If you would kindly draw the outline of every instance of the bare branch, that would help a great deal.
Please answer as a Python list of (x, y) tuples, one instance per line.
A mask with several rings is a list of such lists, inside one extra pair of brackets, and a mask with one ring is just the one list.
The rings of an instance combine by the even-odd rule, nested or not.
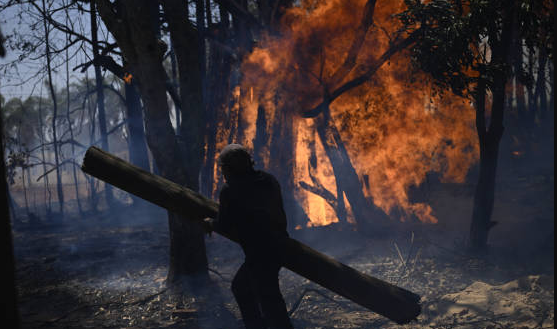
[(318, 105), (312, 109), (301, 114), (302, 117), (307, 118), (311, 118), (315, 117), (325, 110), (333, 101), (344, 93), (356, 87), (357, 87), (370, 80), (379, 68), (386, 62), (396, 53), (408, 47), (416, 41), (419, 30), (415, 30), (411, 35), (404, 39), (393, 42), (389, 48), (377, 59), (366, 65), (365, 70), (362, 65), (360, 66), (364, 72), (355, 78), (345, 83), (331, 93)]

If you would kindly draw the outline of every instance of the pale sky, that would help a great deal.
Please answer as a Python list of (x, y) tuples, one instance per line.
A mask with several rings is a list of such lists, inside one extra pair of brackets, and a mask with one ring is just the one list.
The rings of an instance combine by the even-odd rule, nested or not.
[[(0, 93), (7, 99), (14, 97), (26, 98), (32, 94), (46, 96), (48, 91), (42, 84), (46, 76), (46, 67), (44, 35), (44, 26), (38, 19), (38, 12), (28, 4), (21, 4), (6, 9), (0, 13), (0, 26), (5, 37), (12, 36), (6, 45), (7, 57), (0, 59)], [(70, 81), (84, 77), (86, 73), (81, 73), (80, 70), (72, 71), (73, 68), (82, 63), (89, 61), (91, 50), (88, 44), (78, 42), (68, 50), (69, 57)], [(88, 13), (80, 15), (75, 10), (70, 13), (71, 17), (66, 17), (62, 11), (54, 19), (65, 24), (74, 24), (74, 29), (85, 31), (86, 34), (90, 34), (90, 22)], [(58, 89), (66, 85), (66, 68), (64, 62), (67, 54), (63, 52), (53, 56), (52, 60), (55, 71), (53, 79)], [(18, 38), (22, 41), (26, 41), (38, 45), (33, 54), (19, 62), (18, 57), (23, 56), (23, 52), (11, 47)], [(52, 32), (50, 37), (51, 47), (62, 48), (66, 42), (66, 36), (61, 32), (51, 28)], [(103, 31), (99, 31), (99, 40), (105, 39), (107, 34), (103, 24), (98, 22)], [(65, 0), (49, 0), (55, 3), (55, 7), (59, 6)], [(88, 71), (89, 77), (94, 77), (94, 72), (91, 67)], [(0, 0), (0, 5), (5, 5), (8, 0)], [(40, 22), (33, 28), (33, 23)]]

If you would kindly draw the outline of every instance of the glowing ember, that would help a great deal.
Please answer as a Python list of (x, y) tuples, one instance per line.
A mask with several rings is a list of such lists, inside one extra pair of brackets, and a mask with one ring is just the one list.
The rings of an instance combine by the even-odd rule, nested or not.
[(133, 77), (132, 74), (128, 73), (125, 73), (123, 77), (124, 82), (127, 84), (131, 84), (132, 82)]

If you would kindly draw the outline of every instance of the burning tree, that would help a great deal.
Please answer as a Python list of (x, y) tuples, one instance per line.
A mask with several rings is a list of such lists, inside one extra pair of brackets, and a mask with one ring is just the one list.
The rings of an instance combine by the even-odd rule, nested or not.
[[(242, 81), (237, 90), (238, 115), (244, 132), (237, 140), (251, 147), (263, 166), (280, 177), (287, 190), (285, 194), (293, 193), (311, 220), (305, 225), (314, 226), (344, 220), (375, 230), (384, 224), (381, 217), (383, 212), (405, 219), (415, 216), (424, 222), (437, 222), (430, 206), (424, 203), (411, 203), (408, 193), (409, 187), (423, 182), (427, 172), (440, 172), (445, 180), (463, 181), (469, 167), (476, 159), (476, 140), (473, 129), (474, 111), (469, 104), (455, 97), (434, 95), (432, 80), (411, 66), (409, 49), (415, 45), (419, 32), (401, 31), (402, 25), (394, 15), (406, 9), (404, 2), (351, 1), (304, 2), (286, 10), (276, 31), (262, 34), (254, 50), (242, 62)], [(358, 19), (354, 19), (354, 13), (363, 13)]]
[[(511, 49), (514, 40), (525, 40), (529, 46), (543, 44), (543, 50), (552, 56), (553, 30), (553, 1), (526, 1), (504, 0), (486, 2), (482, 1), (451, 1), (439, 0), (426, 3), (415, 1), (406, 1), (408, 8), (400, 17), (407, 31), (420, 31), (418, 41), (413, 49), (413, 60), (417, 67), (431, 75), (435, 81), (439, 91), (449, 89), (458, 95), (470, 98), (474, 102), (475, 112), (475, 123), (479, 141), (480, 161), (480, 171), (474, 199), (474, 205), (470, 231), (470, 245), (474, 250), (486, 250), (489, 231), (498, 223), (491, 221), (495, 192), (495, 182), (500, 143), (504, 130), (503, 121), (506, 104), (507, 92), (506, 85), (509, 80), (513, 61)], [(517, 75), (528, 75), (519, 64)], [(534, 77), (523, 77), (524, 81)]]

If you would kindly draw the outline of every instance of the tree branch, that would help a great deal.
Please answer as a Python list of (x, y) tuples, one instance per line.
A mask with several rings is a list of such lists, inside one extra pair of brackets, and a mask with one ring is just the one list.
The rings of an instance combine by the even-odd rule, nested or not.
[(349, 74), (356, 64), (356, 60), (365, 39), (367, 32), (374, 21), (373, 17), (376, 0), (368, 0), (365, 5), (364, 12), (361, 23), (356, 32), (353, 42), (342, 65), (338, 68), (331, 78), (328, 84), (327, 84), (329, 88), (333, 88), (336, 86)]
[(377, 59), (367, 66), (366, 70), (362, 74), (351, 80), (345, 83), (331, 93), (318, 105), (312, 109), (301, 114), (302, 118), (311, 118), (315, 117), (325, 110), (333, 101), (344, 93), (356, 87), (357, 87), (370, 80), (379, 68), (386, 62), (396, 53), (408, 47), (416, 41), (419, 30), (415, 30), (411, 35), (404, 39), (393, 42), (389, 48)]
[(241, 6), (233, 0), (215, 0), (215, 1), (234, 16), (234, 17), (239, 18), (259, 29), (263, 27), (260, 21), (248, 11)]

